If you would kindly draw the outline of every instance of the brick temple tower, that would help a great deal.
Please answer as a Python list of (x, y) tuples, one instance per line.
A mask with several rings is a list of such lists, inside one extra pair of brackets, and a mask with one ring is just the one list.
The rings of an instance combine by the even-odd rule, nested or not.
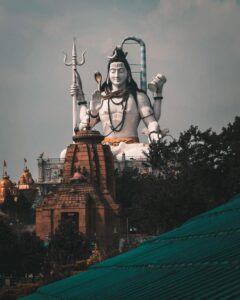
[(71, 219), (79, 229), (79, 231), (85, 234), (89, 238), (108, 239), (120, 231), (119, 204), (115, 202), (115, 186), (113, 157), (109, 146), (100, 144), (104, 137), (99, 132), (91, 130), (78, 131), (73, 138), (75, 144), (70, 144), (67, 148), (62, 175), (62, 183), (53, 186), (51, 190), (43, 199), (36, 209), (36, 233), (41, 239), (46, 240), (52, 234), (58, 226), (61, 219)]

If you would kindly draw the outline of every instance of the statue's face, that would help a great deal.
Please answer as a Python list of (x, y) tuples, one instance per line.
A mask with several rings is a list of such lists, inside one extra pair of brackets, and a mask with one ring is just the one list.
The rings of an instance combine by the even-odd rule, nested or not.
[(128, 75), (128, 73), (125, 66), (123, 62), (114, 62), (110, 64), (109, 75), (109, 77), (112, 83), (112, 85), (114, 85), (117, 87), (122, 87), (126, 82)]

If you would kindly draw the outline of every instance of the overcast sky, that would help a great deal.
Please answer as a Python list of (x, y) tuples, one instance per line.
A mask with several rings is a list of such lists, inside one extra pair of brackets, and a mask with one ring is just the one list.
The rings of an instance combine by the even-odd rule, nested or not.
[[(17, 180), (23, 170), (23, 158), (27, 158), (29, 167), (35, 179), (37, 176), (37, 157), (44, 151), (46, 157), (58, 157), (61, 150), (71, 143), (72, 128), (72, 105), (69, 91), (71, 83), (71, 69), (63, 65), (63, 51), (71, 54), (73, 36), (77, 38), (77, 48), (79, 56), (86, 49), (86, 64), (79, 68), (87, 101), (96, 87), (93, 75), (97, 69), (106, 77), (107, 56), (111, 54), (115, 46), (128, 36), (137, 36), (145, 41), (147, 49), (147, 70), (148, 82), (156, 73), (164, 73), (168, 79), (164, 89), (163, 111), (159, 126), (169, 128), (172, 135), (177, 138), (180, 132), (188, 129), (191, 124), (198, 125), (201, 130), (211, 128), (218, 132), (239, 114), (240, 106), (240, 1), (234, 0), (127, 0), (116, 1), (78, 0), (0, 0), (0, 164), (7, 160), (8, 172), (13, 180)], [(139, 63), (138, 53), (139, 47), (129, 46), (128, 50), (130, 62)]]

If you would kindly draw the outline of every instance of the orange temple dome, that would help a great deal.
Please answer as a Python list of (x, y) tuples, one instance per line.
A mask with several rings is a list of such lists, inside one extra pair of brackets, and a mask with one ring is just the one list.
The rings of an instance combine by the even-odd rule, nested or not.
[(11, 190), (13, 188), (13, 184), (11, 180), (8, 178), (10, 178), (7, 174), (7, 172), (5, 172), (2, 178), (2, 180), (0, 180), (0, 203), (3, 203), (5, 198), (7, 194), (7, 191)]
[(34, 183), (34, 181), (30, 172), (28, 168), (26, 167), (23, 171), (23, 173), (22, 173), (18, 182), (19, 185), (29, 185)]

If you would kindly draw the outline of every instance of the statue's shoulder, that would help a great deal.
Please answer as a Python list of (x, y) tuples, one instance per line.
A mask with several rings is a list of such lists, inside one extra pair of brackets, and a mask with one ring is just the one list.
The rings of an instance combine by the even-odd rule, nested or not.
[(138, 90), (137, 92), (136, 90), (137, 97), (143, 98), (148, 97), (146, 93), (142, 90)]

